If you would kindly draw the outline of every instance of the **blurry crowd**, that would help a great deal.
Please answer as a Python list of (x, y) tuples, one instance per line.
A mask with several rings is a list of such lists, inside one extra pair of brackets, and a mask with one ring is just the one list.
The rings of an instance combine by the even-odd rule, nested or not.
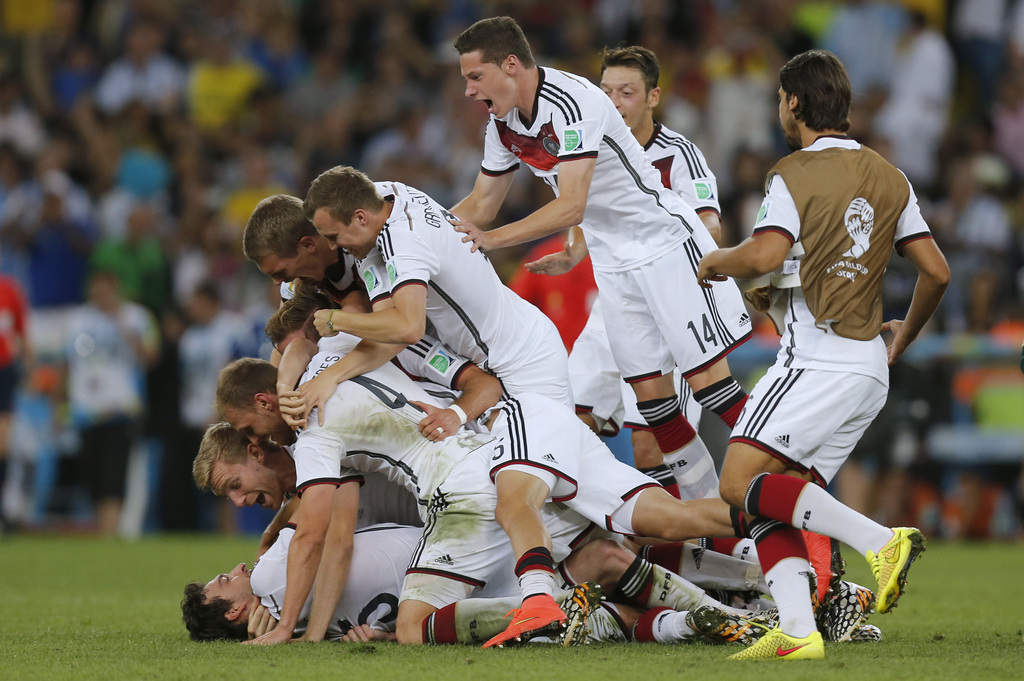
[[(852, 136), (878, 150), (907, 174), (955, 275), (934, 331), (1020, 341), (1024, 321), (1024, 0), (371, 0), (4, 0), (0, 8), (0, 271), (21, 286), (29, 309), (26, 339), (0, 314), (0, 332), (21, 372), (15, 416), (1, 453), (6, 471), (2, 511), (10, 522), (83, 517), (107, 530), (229, 528), (239, 519), (192, 489), (189, 467), (201, 432), (215, 418), (211, 402), (217, 371), (235, 356), (269, 355), (261, 327), (278, 302), (271, 283), (241, 256), (240, 236), (252, 208), (266, 195), (285, 192), (303, 196), (311, 178), (335, 164), (355, 165), (374, 179), (405, 181), (450, 206), (469, 193), (479, 168), (486, 111), (466, 97), (451, 39), (478, 18), (508, 13), (522, 24), (540, 62), (597, 79), (601, 47), (639, 43), (657, 52), (662, 65), (660, 120), (698, 144), (719, 179), (726, 243), (736, 243), (748, 235), (761, 202), (765, 173), (786, 150), (777, 125), (777, 70), (790, 57), (814, 46), (830, 49), (846, 63), (855, 90)], [(955, 367), (929, 376), (924, 422), (953, 417)], [(547, 200), (549, 190), (520, 172), (498, 221), (514, 220)], [(129, 467), (129, 498), (89, 479), (116, 443), (128, 438), (130, 454), (106, 464)], [(900, 316), (914, 278), (894, 259), (887, 292), (888, 316)], [(514, 277), (526, 248), (492, 256), (503, 278)], [(914, 375), (900, 380), (921, 389)]]

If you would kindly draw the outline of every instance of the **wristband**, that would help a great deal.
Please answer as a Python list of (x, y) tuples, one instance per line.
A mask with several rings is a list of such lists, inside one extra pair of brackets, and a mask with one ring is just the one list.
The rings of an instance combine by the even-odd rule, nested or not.
[(452, 403), (448, 408), (456, 413), (460, 420), (460, 425), (465, 425), (468, 419), (466, 414), (463, 409), (456, 404)]

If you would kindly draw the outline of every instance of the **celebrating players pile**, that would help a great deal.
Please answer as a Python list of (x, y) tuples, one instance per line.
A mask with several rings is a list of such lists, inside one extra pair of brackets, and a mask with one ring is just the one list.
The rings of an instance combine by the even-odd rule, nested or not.
[[(904, 174), (847, 135), (851, 88), (844, 67), (830, 52), (810, 51), (793, 58), (780, 72), (779, 117), (792, 153), (774, 165), (753, 235), (734, 248), (717, 248), (720, 223), (716, 181), (695, 145), (652, 120), (659, 96), (657, 59), (641, 46), (604, 51), (601, 87), (573, 74), (537, 65), (516, 21), (501, 16), (473, 24), (455, 40), (468, 96), (487, 105), (484, 161), (471, 194), (448, 210), (414, 187), (371, 179), (350, 166), (328, 169), (313, 182), (305, 199), (269, 196), (254, 210), (243, 236), (245, 254), (282, 286), (282, 306), (266, 326), (275, 348), (273, 362), (241, 359), (222, 370), (216, 400), (225, 421), (209, 428), (193, 468), (197, 484), (242, 505), (281, 509), (259, 543), (258, 562), (188, 586), (182, 608), (193, 639), (248, 638), (254, 644), (330, 639), (502, 645), (531, 641), (722, 641), (745, 645), (732, 659), (821, 659), (825, 641), (877, 641), (882, 632), (866, 618), (894, 609), (926, 540), (916, 528), (884, 528), (834, 499), (825, 488), (887, 398), (888, 372), (936, 309), (949, 275)], [(562, 274), (590, 254), (599, 294), (586, 328), (568, 358), (552, 322), (501, 284), (484, 253), (570, 229), (565, 249), (528, 266), (539, 273)], [(753, 322), (732, 278), (759, 281), (746, 297), (775, 321), (783, 340), (776, 362), (748, 396), (730, 375), (726, 355), (750, 337)], [(552, 186), (556, 198), (520, 220), (483, 231), (495, 219), (520, 163)], [(893, 247), (918, 269), (918, 282), (905, 320), (881, 320), (881, 279)], [(694, 430), (702, 408), (712, 411), (733, 430), (719, 480), (712, 457)], [(877, 581), (872, 590), (843, 580), (839, 541), (865, 556)], [(631, 427), (639, 470), (618, 462), (594, 432)]]

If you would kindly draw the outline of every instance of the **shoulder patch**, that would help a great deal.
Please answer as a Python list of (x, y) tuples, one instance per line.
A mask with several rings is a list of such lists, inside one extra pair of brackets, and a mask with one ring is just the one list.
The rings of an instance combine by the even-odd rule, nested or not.
[(569, 129), (564, 131), (563, 135), (564, 141), (564, 151), (569, 152), (574, 151), (582, 145), (582, 131)]

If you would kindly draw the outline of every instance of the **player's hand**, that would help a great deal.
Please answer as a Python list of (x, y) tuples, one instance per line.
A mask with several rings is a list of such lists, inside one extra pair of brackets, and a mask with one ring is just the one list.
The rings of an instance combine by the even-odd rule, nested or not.
[(341, 330), (334, 327), (335, 317), (341, 314), (339, 310), (333, 309), (322, 309), (316, 311), (314, 315), (314, 325), (318, 332), (323, 337), (330, 337), (336, 335)]
[(248, 637), (251, 641), (275, 629), (278, 622), (271, 614), (268, 608), (262, 605), (262, 603), (257, 603), (256, 607), (250, 612), (249, 619), (247, 627)]
[(714, 270), (714, 257), (717, 251), (713, 251), (702, 258), (698, 265), (697, 278), (700, 285), (705, 288), (712, 288), (712, 282), (721, 282), (729, 279), (725, 275), (719, 274)]
[(487, 251), (490, 245), (488, 233), (482, 230), (472, 223), (462, 220), (452, 220), (451, 223), (456, 231), (464, 234), (462, 239), (463, 243), (467, 243), (472, 242), (471, 252), (479, 250)]
[(375, 641), (392, 641), (396, 638), (394, 633), (382, 631), (371, 627), (366, 624), (359, 624), (352, 627), (340, 640), (348, 642), (359, 642), (363, 643)]
[(323, 375), (319, 375), (298, 387), (298, 391), (303, 399), (305, 410), (302, 416), (303, 422), (307, 419), (309, 414), (314, 408), (318, 409), (318, 422), (319, 426), (324, 426), (324, 405), (333, 395), (337, 388), (337, 384), (325, 379)]
[(287, 425), (293, 429), (297, 430), (306, 427), (306, 418), (310, 410), (306, 408), (306, 401), (301, 392), (296, 390), (280, 391), (278, 395), (280, 412)]
[(292, 642), (292, 632), (282, 628), (274, 628), (274, 629), (252, 640), (242, 642), (243, 645), (275, 645)]
[(531, 273), (555, 276), (564, 274), (568, 272), (577, 264), (570, 255), (568, 245), (562, 251), (546, 255), (535, 261), (525, 263), (524, 267)]
[(888, 365), (893, 365), (902, 355), (909, 345), (912, 339), (908, 339), (903, 335), (902, 331), (904, 324), (904, 320), (891, 320), (882, 324), (882, 332), (889, 332), (893, 335), (891, 339), (887, 344), (887, 349)]
[(437, 442), (457, 433), (462, 424), (459, 417), (452, 409), (441, 409), (423, 402), (411, 401), (412, 404), (423, 410), (427, 414), (419, 423), (420, 432), (430, 441)]

